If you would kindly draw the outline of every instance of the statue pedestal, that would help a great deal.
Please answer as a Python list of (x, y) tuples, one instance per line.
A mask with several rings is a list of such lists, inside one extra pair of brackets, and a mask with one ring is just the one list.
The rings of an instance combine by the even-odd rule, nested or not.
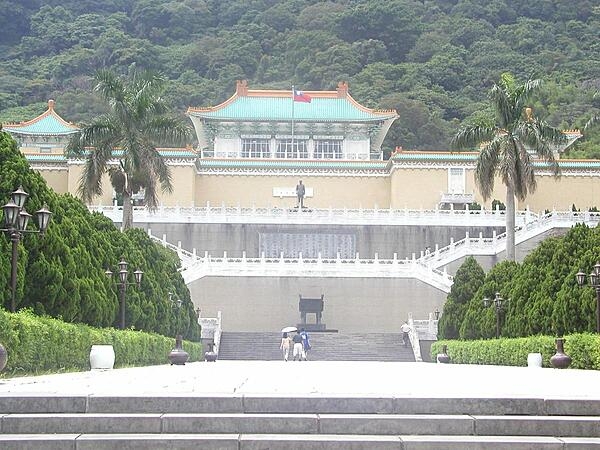
[(299, 330), (303, 328), (308, 332), (320, 332), (328, 330), (325, 323), (300, 323), (296, 325)]

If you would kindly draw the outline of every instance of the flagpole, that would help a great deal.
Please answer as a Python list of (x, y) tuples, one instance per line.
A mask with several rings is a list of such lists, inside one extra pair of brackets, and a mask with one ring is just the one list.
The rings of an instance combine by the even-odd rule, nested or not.
[(295, 104), (294, 98), (295, 92), (295, 88), (292, 84), (292, 111), (291, 130), (292, 134), (291, 145), (291, 154), (294, 155), (294, 102)]

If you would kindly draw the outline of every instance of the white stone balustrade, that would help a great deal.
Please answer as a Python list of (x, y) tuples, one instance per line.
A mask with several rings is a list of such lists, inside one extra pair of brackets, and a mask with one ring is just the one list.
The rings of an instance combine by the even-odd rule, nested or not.
[[(268, 207), (212, 206), (208, 204), (203, 207), (160, 207), (151, 212), (145, 207), (134, 207), (134, 222), (141, 223), (223, 223), (306, 224), (347, 224), (366, 225), (370, 224), (389, 225), (407, 225), (472, 226), (503, 226), (505, 222), (505, 210), (485, 210), (399, 209), (327, 208), (323, 209), (309, 208), (299, 211), (293, 208)], [(90, 211), (101, 212), (115, 222), (122, 222), (122, 206), (89, 206)], [(516, 212), (516, 226), (522, 226), (531, 221), (538, 219), (541, 215), (526, 210)]]
[[(161, 238), (153, 237), (149, 229), (149, 235), (177, 253), (182, 262), (182, 274), (186, 283), (207, 276), (293, 276), (316, 277), (383, 277), (416, 278), (445, 292), (449, 292), (453, 279), (446, 272), (439, 269), (460, 258), (472, 255), (496, 255), (505, 250), (506, 242), (505, 233), (484, 238), (481, 234), (474, 238), (467, 234), (465, 238), (441, 248), (437, 244), (434, 251), (421, 251), (421, 257), (414, 256), (410, 259), (398, 259), (396, 253), (392, 259), (380, 259), (376, 253), (374, 259), (361, 259), (359, 254), (353, 259), (336, 259), (305, 258), (301, 255), (297, 258), (267, 258), (263, 255), (258, 258), (248, 258), (244, 252), (241, 257), (228, 257), (226, 253), (221, 257), (206, 254), (198, 256), (195, 250), (191, 252), (182, 249), (179, 242), (177, 246), (167, 242), (166, 235)], [(525, 222), (517, 228), (515, 239), (517, 244), (555, 228), (569, 228), (578, 223), (584, 223), (590, 226), (596, 226), (600, 221), (600, 213), (553, 212), (538, 217), (527, 212)]]
[[(423, 252), (417, 260), (425, 265), (437, 268), (443, 267), (452, 262), (462, 257), (480, 255), (496, 255), (506, 249), (506, 232), (498, 235), (494, 232), (492, 237), (483, 238), (481, 234), (477, 237), (470, 237), (467, 232), (464, 239), (454, 242), (452, 239), (448, 246), (440, 248), (436, 245), (435, 251), (427, 253)], [(600, 223), (600, 213), (580, 212), (558, 212), (554, 211), (543, 215), (537, 219), (518, 226), (515, 235), (515, 241), (516, 245), (553, 229), (570, 228), (578, 223), (583, 223), (591, 227), (596, 226)]]
[(268, 258), (263, 255), (258, 258), (247, 258), (244, 252), (241, 257), (228, 257), (226, 253), (222, 256), (215, 256), (207, 254), (201, 257), (196, 256), (195, 261), (183, 268), (181, 272), (186, 284), (203, 277), (210, 276), (240, 276), (281, 277), (285, 276), (304, 277), (318, 277), (415, 278), (431, 285), (445, 292), (449, 292), (452, 281), (452, 277), (445, 272), (425, 265), (415, 260), (399, 260), (396, 256), (392, 259), (380, 259), (376, 254), (374, 259), (363, 259), (359, 257), (352, 259), (345, 259), (303, 258), (301, 254), (296, 258), (279, 257), (275, 258)]

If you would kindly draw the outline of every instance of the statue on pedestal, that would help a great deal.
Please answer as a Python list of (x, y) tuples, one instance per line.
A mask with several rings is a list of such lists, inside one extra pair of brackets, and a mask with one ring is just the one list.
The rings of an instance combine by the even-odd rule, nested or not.
[(305, 194), (305, 186), (302, 181), (303, 180), (299, 180), (299, 182), (297, 186), (296, 187), (296, 193), (298, 201), (298, 208), (300, 209), (304, 208), (303, 201)]

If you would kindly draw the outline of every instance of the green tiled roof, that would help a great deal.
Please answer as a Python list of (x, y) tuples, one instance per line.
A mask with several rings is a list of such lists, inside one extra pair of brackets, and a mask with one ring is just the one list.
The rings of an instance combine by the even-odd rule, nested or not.
[(424, 151), (422, 152), (402, 152), (394, 154), (391, 158), (395, 161), (408, 161), (412, 160), (425, 161), (475, 161), (477, 157), (477, 154), (472, 152), (466, 153), (456, 152), (458, 153), (438, 152), (431, 151), (431, 152)]
[(50, 162), (64, 162), (68, 159), (62, 154), (25, 154), (26, 159), (29, 161), (41, 162), (45, 161)]
[(293, 115), (294, 120), (303, 121), (353, 121), (357, 122), (382, 120), (398, 116), (393, 112), (375, 113), (359, 108), (346, 98), (317, 98), (313, 97), (311, 103), (293, 102), (291, 98), (271, 97), (247, 97), (239, 96), (222, 107), (204, 111), (200, 110), (190, 110), (189, 115), (199, 117), (224, 120), (262, 121), (285, 120), (291, 120)]
[(2, 128), (9, 133), (16, 133), (28, 135), (68, 135), (77, 132), (77, 130), (73, 125), (69, 126), (67, 125), (53, 114), (49, 114), (39, 120), (33, 120), (26, 124), (21, 124), (17, 125), (11, 124), (6, 125)]
[[(426, 162), (430, 161), (463, 162), (468, 162), (475, 163), (479, 153), (469, 152), (459, 152), (455, 153), (447, 152), (421, 151), (423, 152), (401, 152), (397, 153), (392, 156), (392, 161), (413, 161)], [(600, 169), (600, 160), (563, 160), (557, 159), (560, 169), (588, 169), (586, 168)], [(549, 167), (548, 163), (541, 161), (533, 161), (534, 167), (541, 168)]]
[(329, 169), (374, 170), (381, 170), (387, 168), (387, 161), (374, 160), (362, 161), (313, 160), (287, 160), (267, 159), (263, 160), (253, 159), (234, 159), (230, 160), (226, 159), (198, 159), (198, 167), (203, 168), (268, 168), (291, 169)]

